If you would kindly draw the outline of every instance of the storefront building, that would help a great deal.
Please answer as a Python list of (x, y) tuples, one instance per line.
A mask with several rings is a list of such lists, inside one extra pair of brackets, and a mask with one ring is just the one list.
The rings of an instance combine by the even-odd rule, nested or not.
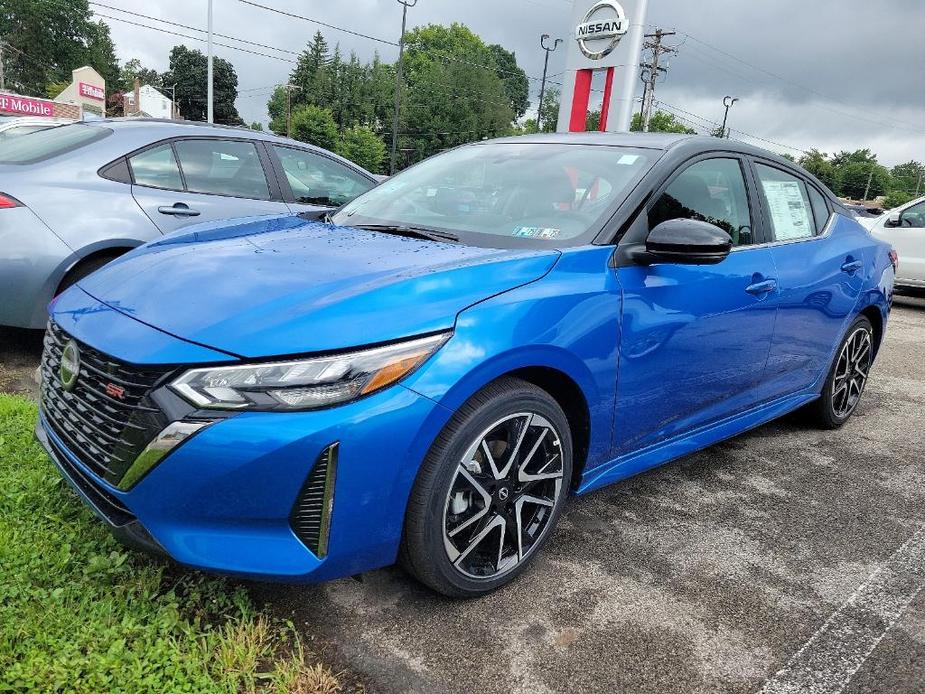
[(79, 119), (105, 116), (106, 81), (91, 67), (85, 66), (72, 71), (72, 83), (52, 100), (48, 99), (21, 95), (0, 91), (0, 116), (19, 116)]

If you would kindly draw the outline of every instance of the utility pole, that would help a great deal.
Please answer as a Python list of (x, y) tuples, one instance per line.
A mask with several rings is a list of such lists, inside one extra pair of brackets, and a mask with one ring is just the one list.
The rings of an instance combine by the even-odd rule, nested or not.
[(546, 41), (551, 38), (549, 34), (541, 34), (540, 44), (545, 52), (544, 66), (541, 84), (541, 89), (539, 97), (539, 101), (536, 121), (537, 125), (537, 130), (541, 132), (542, 128), (541, 122), (545, 88), (545, 84), (547, 75), (549, 55), (556, 50), (559, 44), (564, 41), (560, 38), (556, 38), (553, 43), (552, 47), (546, 46)]
[(394, 107), (392, 135), (390, 163), (390, 174), (395, 175), (399, 119), (402, 78), (404, 43), (406, 25), (407, 11), (409, 7), (413, 7), (417, 4), (417, 0), (396, 0), (403, 6), (402, 13), (402, 22), (400, 39), (399, 44), (399, 54), (396, 72)]
[(5, 90), (5, 83), (4, 60), (3, 49), (4, 45), (2, 40), (0, 40), (0, 90)]
[(644, 45), (644, 49), (651, 51), (651, 61), (644, 66), (648, 71), (648, 83), (645, 88), (646, 98), (643, 108), (643, 122), (642, 126), (643, 132), (648, 132), (652, 114), (652, 110), (655, 100), (656, 84), (660, 73), (667, 73), (667, 69), (660, 66), (662, 56), (674, 54), (678, 52), (676, 47), (664, 45), (663, 41), (666, 37), (676, 35), (676, 31), (666, 32), (659, 28), (654, 33), (643, 35), (647, 40)]
[(207, 39), (207, 122), (211, 124), (214, 122), (213, 103), (213, 44), (212, 40), (213, 34), (213, 0), (208, 0)]
[(867, 201), (869, 192), (871, 185), (874, 171), (873, 167), (871, 167), (866, 185), (864, 194), (863, 201)]
[(290, 138), (292, 137), (291, 132), (291, 93), (292, 89), (299, 89), (299, 86), (287, 83), (283, 86), (286, 90), (287, 96), (287, 137)]
[(724, 96), (723, 103), (725, 107), (725, 112), (721, 132), (721, 137), (728, 139), (730, 134), (726, 127), (730, 108), (740, 99), (729, 96)]
[[(916, 188), (915, 195), (917, 198), (919, 195), (920, 189), (923, 181), (923, 177), (925, 177), (925, 172), (921, 172), (919, 177), (918, 180)], [(0, 71), (0, 75), (2, 75), (2, 71)]]

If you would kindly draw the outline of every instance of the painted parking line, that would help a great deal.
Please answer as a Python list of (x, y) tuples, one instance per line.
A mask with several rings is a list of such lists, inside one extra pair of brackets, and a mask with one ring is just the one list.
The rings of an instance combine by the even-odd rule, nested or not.
[(837, 694), (842, 691), (912, 601), (925, 585), (925, 526), (922, 526), (835, 611), (790, 660), (785, 667), (769, 678), (761, 689), (759, 694)]

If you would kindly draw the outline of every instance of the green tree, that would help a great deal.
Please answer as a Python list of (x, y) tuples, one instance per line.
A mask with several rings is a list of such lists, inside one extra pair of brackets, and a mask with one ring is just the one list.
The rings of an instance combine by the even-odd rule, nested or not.
[(286, 88), (282, 86), (278, 86), (274, 90), (268, 102), (267, 107), (270, 118), (269, 129), (274, 133), (280, 135), (286, 135), (287, 131), (287, 99)]
[[(540, 125), (543, 132), (554, 132), (557, 126), (560, 98), (560, 93), (558, 89), (554, 88), (547, 88), (544, 94), (542, 106), (538, 114), (541, 118)], [(529, 133), (537, 133), (537, 120), (532, 118), (526, 120), (524, 124), (524, 132)]]
[(293, 108), (291, 119), (292, 138), (332, 151), (336, 148), (338, 141), (338, 132), (336, 124), (330, 111), (314, 105)]
[(889, 190), (890, 184), (889, 171), (884, 167), (869, 161), (848, 161), (837, 169), (836, 180), (837, 191), (840, 196), (857, 200), (865, 200), (865, 191), (867, 191), (867, 199), (872, 199), (884, 194)]
[(492, 57), (496, 73), (502, 82), (504, 91), (508, 98), (515, 118), (520, 118), (525, 114), (530, 104), (529, 99), (529, 83), (526, 73), (517, 63), (515, 53), (508, 51), (499, 45), (494, 44), (487, 46)]
[(149, 68), (143, 66), (139, 58), (133, 58), (125, 63), (120, 70), (118, 82), (114, 87), (124, 92), (131, 92), (134, 88), (134, 82), (137, 77), (141, 85), (149, 85), (159, 90), (164, 87), (162, 77), (156, 70)]
[(910, 193), (898, 190), (894, 190), (886, 195), (883, 202), (883, 207), (886, 209), (892, 209), (903, 205), (912, 200), (916, 197), (914, 193)]
[(264, 130), (263, 125), (259, 122), (255, 121), (250, 124), (249, 128), (252, 130), (257, 131), (262, 131)]
[(289, 82), (297, 88), (292, 91), (293, 108), (302, 105), (313, 105), (325, 107), (329, 106), (329, 86), (332, 81), (327, 69), (330, 62), (329, 47), (321, 31), (317, 31), (303, 51), (298, 55), (296, 66), (290, 75)]
[(368, 126), (353, 126), (345, 131), (341, 137), (337, 146), (337, 153), (373, 173), (381, 173), (386, 155), (386, 146), (382, 139), (377, 136)]
[[(696, 134), (696, 131), (686, 126), (682, 123), (671, 113), (658, 110), (650, 117), (649, 132), (658, 132), (684, 134)], [(630, 130), (634, 132), (638, 132), (642, 131), (642, 117), (638, 112), (633, 114)]]
[(108, 89), (115, 89), (118, 78), (118, 67), (108, 26), (101, 21), (93, 21), (87, 0), (70, 0), (66, 3), (43, 0), (4, 0), (0, 5), (0, 35), (5, 45), (3, 56), (7, 88), (26, 95), (43, 95), (50, 83), (70, 83), (72, 70), (89, 64), (106, 79)]
[(813, 148), (801, 155), (798, 162), (805, 170), (812, 174), (824, 184), (834, 191), (836, 187), (836, 169), (826, 153), (822, 152), (817, 149)]
[[(176, 84), (176, 98), (181, 114), (189, 120), (204, 121), (207, 115), (206, 87), (207, 79), (207, 58), (201, 51), (178, 44), (170, 51), (169, 70), (161, 77), (164, 84)], [(216, 56), (213, 60), (213, 99), (214, 121), (221, 124), (236, 125), (243, 125), (243, 121), (235, 108), (238, 82), (236, 74), (231, 62)]]
[(912, 159), (911, 161), (895, 166), (891, 170), (894, 190), (913, 194), (917, 191), (925, 190), (925, 165)]

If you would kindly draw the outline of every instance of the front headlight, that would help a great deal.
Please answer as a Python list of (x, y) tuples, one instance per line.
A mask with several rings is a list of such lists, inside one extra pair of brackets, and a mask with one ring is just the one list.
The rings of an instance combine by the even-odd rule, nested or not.
[(301, 410), (325, 407), (346, 402), (374, 392), (396, 382), (414, 370), (448, 340), (449, 332), (393, 344), (336, 355), (281, 362), (191, 369), (169, 384), (170, 388), (196, 407), (214, 409)]

